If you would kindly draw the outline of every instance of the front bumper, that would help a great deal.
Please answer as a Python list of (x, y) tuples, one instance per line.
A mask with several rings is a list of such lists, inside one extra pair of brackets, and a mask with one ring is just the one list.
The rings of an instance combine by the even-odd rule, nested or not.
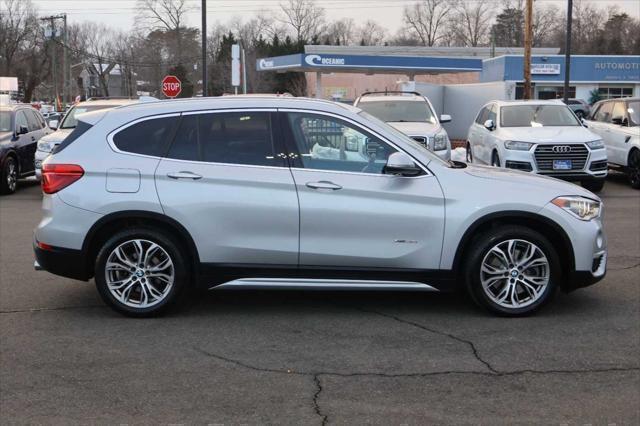
[[(606, 149), (591, 150), (587, 148), (589, 152), (587, 159), (583, 168), (564, 171), (557, 170), (539, 169), (536, 161), (535, 154), (536, 145), (528, 151), (522, 151), (502, 149), (502, 165), (508, 168), (531, 172), (539, 174), (569, 181), (579, 181), (605, 179), (608, 172)], [(563, 159), (561, 154), (557, 159)]]

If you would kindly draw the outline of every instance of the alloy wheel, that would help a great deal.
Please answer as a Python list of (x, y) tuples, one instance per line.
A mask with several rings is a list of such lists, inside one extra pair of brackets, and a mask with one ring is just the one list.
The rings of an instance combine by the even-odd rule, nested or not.
[(175, 276), (175, 271), (172, 259), (165, 249), (152, 241), (141, 239), (134, 239), (122, 243), (112, 250), (105, 265), (105, 276), (108, 290), (115, 299), (126, 306), (136, 308), (148, 308), (156, 305), (166, 298), (174, 284)]
[(550, 264), (547, 258), (540, 248), (531, 242), (519, 239), (510, 239), (497, 244), (488, 251), (481, 264), (480, 277), (483, 291), (492, 302), (504, 308), (515, 309), (526, 307), (533, 304), (541, 298), (549, 284), (550, 276)]
[(6, 179), (7, 187), (11, 193), (16, 190), (17, 182), (17, 168), (14, 160), (10, 159), (7, 164), (7, 168)]
[(629, 160), (628, 169), (628, 175), (631, 185), (635, 188), (640, 188), (640, 151), (634, 150), (630, 156)]

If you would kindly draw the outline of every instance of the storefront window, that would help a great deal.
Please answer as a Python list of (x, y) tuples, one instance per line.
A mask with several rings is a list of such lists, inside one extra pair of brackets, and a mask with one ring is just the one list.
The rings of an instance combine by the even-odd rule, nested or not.
[(609, 99), (627, 97), (631, 97), (633, 94), (633, 87), (599, 87), (598, 92), (602, 100)]

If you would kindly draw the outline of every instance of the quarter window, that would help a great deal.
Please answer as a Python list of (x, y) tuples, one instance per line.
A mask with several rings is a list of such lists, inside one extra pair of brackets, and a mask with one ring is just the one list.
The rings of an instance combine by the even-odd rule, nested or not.
[(167, 144), (178, 121), (178, 117), (162, 117), (141, 121), (126, 128), (115, 134), (113, 141), (115, 145), (119, 150), (127, 152), (152, 156), (162, 156), (165, 152)]
[(298, 153), (301, 166), (310, 169), (378, 174), (383, 174), (383, 170), (389, 156), (397, 150), (374, 136), (339, 119), (318, 115), (303, 113), (288, 113), (288, 120)]
[(166, 157), (176, 159), (220, 163), (265, 166), (283, 166), (283, 159), (275, 155), (274, 145), (272, 137), (271, 112), (230, 112), (228, 113), (212, 113), (188, 115), (183, 116), (174, 141)]

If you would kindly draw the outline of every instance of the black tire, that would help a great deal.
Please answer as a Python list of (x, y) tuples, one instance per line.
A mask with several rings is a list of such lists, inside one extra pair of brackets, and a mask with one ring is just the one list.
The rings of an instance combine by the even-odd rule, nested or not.
[(594, 179), (592, 180), (582, 181), (582, 186), (586, 189), (590, 191), (595, 193), (600, 192), (603, 188), (605, 184), (605, 179)]
[[(186, 250), (171, 237), (160, 231), (141, 227), (142, 228), (130, 228), (119, 232), (105, 242), (99, 250), (95, 265), (95, 280), (97, 289), (104, 302), (118, 312), (131, 317), (153, 317), (164, 313), (176, 306), (190, 283), (190, 273), (186, 257)], [(132, 307), (118, 300), (109, 289), (107, 282), (106, 264), (114, 249), (122, 244), (137, 239), (154, 243), (161, 247), (170, 259), (173, 265), (172, 271), (174, 279), (172, 285), (162, 300), (150, 307)], [(142, 278), (133, 278), (140, 281), (135, 288), (139, 295)], [(154, 284), (164, 285), (161, 281)], [(130, 276), (136, 275), (132, 271)], [(151, 283), (151, 278), (146, 278)]]
[(468, 142), (467, 141), (466, 148), (466, 162), (468, 163), (472, 163), (473, 161), (473, 156), (470, 143)]
[(640, 189), (640, 150), (634, 148), (629, 154), (627, 170), (627, 174), (631, 187), (635, 189)]
[(13, 156), (7, 156), (3, 162), (1, 166), (0, 175), (0, 194), (11, 194), (15, 193), (17, 186), (18, 172), (18, 164)]
[(492, 154), (492, 156), (491, 165), (495, 167), (501, 167), (500, 159), (498, 154), (495, 150)]
[[(502, 316), (509, 316), (513, 317), (530, 315), (550, 301), (556, 293), (561, 276), (560, 261), (556, 250), (546, 237), (535, 231), (526, 227), (514, 225), (507, 225), (486, 232), (480, 235), (473, 240), (466, 256), (465, 284), (469, 294), (476, 304), (493, 313)], [(483, 261), (491, 249), (497, 245), (512, 239), (521, 240), (535, 244), (545, 255), (549, 265), (549, 280), (546, 286), (540, 293), (537, 300), (526, 306), (518, 308), (508, 308), (500, 305), (490, 299), (483, 288), (481, 277), (481, 267)]]

